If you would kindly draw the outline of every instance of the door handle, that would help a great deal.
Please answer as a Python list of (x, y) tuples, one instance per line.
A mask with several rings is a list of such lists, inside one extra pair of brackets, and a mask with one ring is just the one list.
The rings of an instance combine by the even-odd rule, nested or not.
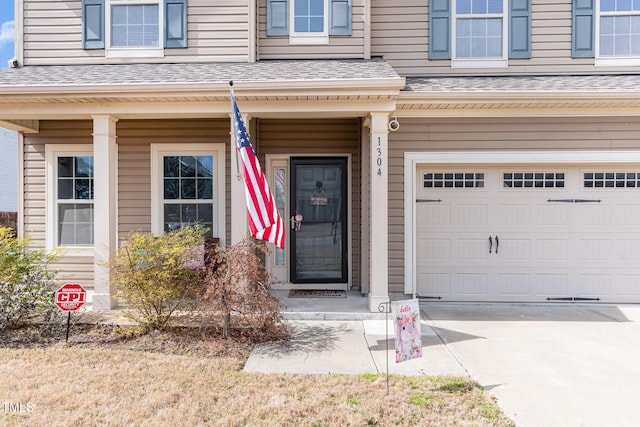
[(496, 246), (495, 250), (495, 254), (498, 254), (499, 244), (499, 239), (497, 235), (495, 237)]
[(492, 252), (493, 240), (492, 236), (488, 236), (490, 237), (488, 239), (490, 244), (489, 249), (489, 254), (493, 253)]

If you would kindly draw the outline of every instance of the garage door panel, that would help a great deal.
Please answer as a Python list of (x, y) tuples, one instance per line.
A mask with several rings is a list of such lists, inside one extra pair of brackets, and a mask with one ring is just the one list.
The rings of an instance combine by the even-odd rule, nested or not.
[(536, 239), (533, 243), (535, 256), (534, 259), (542, 261), (560, 262), (568, 260), (569, 256), (569, 242), (567, 238), (548, 238), (546, 239)]
[(454, 281), (452, 284), (452, 290), (453, 294), (465, 297), (475, 297), (487, 300), (486, 299), (488, 295), (488, 274), (480, 271), (474, 272), (459, 273), (454, 275)]
[(489, 247), (488, 237), (482, 237), (480, 238), (463, 238), (457, 239), (455, 246), (456, 250), (454, 254), (454, 258), (459, 261), (486, 261), (490, 255), (488, 251)]
[(480, 203), (478, 204), (461, 204), (453, 206), (453, 213), (452, 215), (453, 225), (462, 226), (466, 226), (489, 225), (489, 217), (488, 206), (484, 203)]
[(436, 295), (444, 297), (451, 295), (451, 273), (445, 272), (440, 273), (436, 272), (432, 272), (428, 273), (422, 273), (417, 276), (417, 291), (419, 295), (427, 296), (432, 295)]
[(447, 226), (452, 224), (451, 216), (451, 206), (446, 204), (438, 204), (427, 202), (425, 203), (418, 203), (416, 210), (416, 219), (418, 227), (425, 226)]
[(545, 298), (550, 297), (566, 297), (568, 293), (569, 276), (565, 273), (543, 273), (539, 274), (534, 274), (534, 279), (532, 289), (532, 294), (536, 296)]
[[(531, 275), (524, 273), (502, 273), (498, 275), (498, 295), (505, 297), (516, 297), (519, 299), (523, 298), (527, 299), (531, 294)], [(516, 298), (507, 298), (512, 300)]]
[(573, 219), (572, 223), (578, 225), (611, 225), (613, 222), (612, 207), (607, 205), (597, 205), (589, 203), (580, 203), (573, 208)]
[[(622, 205), (617, 207), (614, 215), (615, 223), (623, 225), (636, 226), (640, 226), (640, 205)], [(640, 197), (640, 195), (636, 195), (635, 197)], [(633, 194), (628, 196), (633, 197)]]
[(419, 238), (417, 243), (418, 247), (419, 259), (430, 261), (446, 261), (451, 259), (451, 240), (448, 238), (430, 238), (422, 237), (424, 238)]
[(640, 262), (640, 239), (621, 239), (616, 243), (619, 248), (619, 255), (618, 259), (623, 261), (627, 261)]
[(497, 212), (497, 226), (531, 226), (531, 205), (528, 203), (523, 203), (521, 204), (499, 204)]
[(616, 295), (628, 298), (630, 300), (636, 301), (640, 301), (640, 274), (621, 274), (616, 276), (613, 281), (613, 289)]
[(613, 255), (612, 250), (613, 244), (610, 238), (601, 238), (597, 239), (578, 239), (578, 247), (577, 249), (579, 261), (594, 261), (598, 262), (611, 260)]
[(503, 263), (513, 261), (531, 261), (531, 240), (528, 238), (506, 238), (502, 237), (499, 241), (498, 251), (497, 255), (499, 255), (497, 262)]
[(613, 288), (613, 275), (596, 272), (586, 272), (577, 275), (577, 279), (575, 280), (570, 288), (569, 293), (574, 296), (581, 297), (587, 297), (602, 298), (611, 296)]
[(538, 204), (533, 207), (534, 215), (534, 224), (544, 226), (567, 226), (569, 223), (569, 205)]

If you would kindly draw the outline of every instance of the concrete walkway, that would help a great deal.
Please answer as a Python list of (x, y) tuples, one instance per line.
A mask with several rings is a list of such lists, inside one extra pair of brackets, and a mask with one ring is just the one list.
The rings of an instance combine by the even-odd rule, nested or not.
[(414, 375), (469, 375), (497, 398), (499, 406), (520, 426), (640, 426), (640, 306), (525, 305), (449, 304), (426, 303), (421, 305), (424, 358), (396, 364), (393, 357), (393, 330), (389, 324), (389, 342), (385, 336), (385, 317), (359, 320), (343, 320), (347, 314), (340, 312), (336, 321), (327, 313), (322, 319), (304, 320), (305, 314), (291, 313), (294, 338), (290, 343), (263, 344), (254, 350), (245, 367), (246, 371), (301, 373), (343, 373), (348, 374), (386, 372), (386, 355), (389, 355), (389, 372), (393, 374)]

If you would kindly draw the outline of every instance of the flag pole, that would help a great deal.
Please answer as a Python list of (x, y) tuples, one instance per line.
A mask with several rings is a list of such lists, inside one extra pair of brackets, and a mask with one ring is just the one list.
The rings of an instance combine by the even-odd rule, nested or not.
[[(236, 148), (235, 162), (236, 164), (236, 178), (239, 182), (241, 180), (241, 176), (239, 162), (238, 158), (239, 156), (237, 150), (237, 135), (235, 123), (235, 119), (236, 118), (232, 119), (232, 124), (233, 144)], [(231, 97), (234, 97), (233, 84), (233, 80), (229, 80), (228, 84), (230, 89)]]

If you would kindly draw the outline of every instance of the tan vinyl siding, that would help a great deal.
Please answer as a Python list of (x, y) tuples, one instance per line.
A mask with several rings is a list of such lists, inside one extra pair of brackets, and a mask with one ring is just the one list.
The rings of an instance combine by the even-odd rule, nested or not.
[(630, 67), (594, 67), (594, 58), (571, 58), (572, 16), (572, 2), (568, 0), (560, 2), (552, 0), (532, 0), (532, 10), (531, 59), (511, 59), (507, 69), (451, 68), (450, 60), (441, 60), (429, 61), (428, 56), (428, 30), (429, 20), (428, 2), (424, 0), (373, 0), (371, 10), (371, 56), (383, 56), (402, 76), (449, 75), (490, 75), (521, 74), (563, 74), (624, 71), (631, 72)]
[(348, 36), (329, 36), (329, 44), (323, 45), (289, 45), (289, 36), (266, 37), (266, 0), (258, 0), (258, 59), (286, 59), (365, 58), (365, 0), (352, 0), (352, 34)]
[(248, 3), (243, 0), (232, 0), (220, 3), (203, 0), (188, 0), (188, 49), (164, 49), (164, 58), (106, 59), (104, 49), (82, 49), (82, 21), (81, 0), (70, 1), (48, 0), (24, 0), (24, 65), (85, 64), (135, 62), (201, 62), (205, 61), (224, 62), (247, 62), (249, 57), (249, 32)]
[(180, 144), (195, 143), (226, 143), (225, 152), (226, 212), (226, 241), (230, 241), (230, 218), (229, 143), (230, 121), (225, 119), (193, 119), (179, 120), (122, 120), (117, 122), (118, 148), (119, 155), (118, 170), (118, 230), (120, 239), (124, 238), (129, 232), (137, 230), (147, 232), (151, 231), (151, 164), (150, 143)]
[(404, 285), (404, 152), (411, 152), (474, 150), (544, 150), (583, 149), (587, 150), (602, 149), (640, 149), (637, 136), (640, 132), (640, 118), (635, 117), (619, 118), (550, 118), (490, 119), (475, 118), (471, 119), (402, 119), (402, 126), (399, 131), (389, 134), (389, 285), (391, 291), (403, 291)]
[(256, 125), (256, 135), (253, 139), (262, 164), (265, 160), (265, 155), (269, 154), (312, 155), (325, 155), (329, 156), (351, 154), (351, 199), (352, 227), (351, 231), (352, 245), (351, 265), (352, 277), (352, 283), (355, 287), (360, 285), (360, 243), (361, 236), (360, 217), (361, 194), (360, 175), (361, 162), (360, 157), (360, 121), (355, 119), (309, 120), (272, 120), (260, 119)]
[[(24, 139), (24, 220), (25, 236), (31, 240), (31, 246), (43, 250), (46, 246), (46, 219), (45, 144), (92, 144), (92, 121), (40, 121), (40, 132), (36, 134), (25, 134)], [(93, 257), (71, 257), (67, 256), (62, 258), (56, 263), (54, 268), (60, 272), (58, 277), (60, 281), (74, 280), (89, 288), (93, 288)]]

